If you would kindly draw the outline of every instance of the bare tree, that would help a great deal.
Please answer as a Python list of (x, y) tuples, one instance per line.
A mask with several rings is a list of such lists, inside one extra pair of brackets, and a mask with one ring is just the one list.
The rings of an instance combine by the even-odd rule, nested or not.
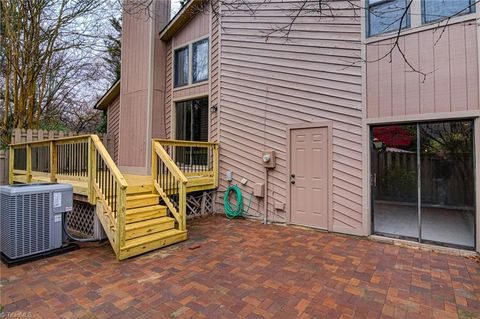
[(30, 0), (26, 1), (10, 0), (0, 0), (0, 55), (2, 86), (0, 94), (1, 103), (0, 110), (1, 120), (0, 135), (4, 141), (8, 141), (8, 128), (39, 128), (43, 116), (56, 114), (55, 109), (75, 108), (78, 101), (83, 102), (97, 90), (98, 83), (104, 79), (101, 57), (104, 53), (104, 14), (110, 10), (104, 1), (90, 0)]

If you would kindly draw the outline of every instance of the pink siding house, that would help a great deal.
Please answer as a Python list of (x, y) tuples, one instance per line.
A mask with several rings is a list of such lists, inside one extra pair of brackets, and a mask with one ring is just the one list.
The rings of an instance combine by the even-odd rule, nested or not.
[[(476, 21), (480, 6), (468, 0), (459, 1), (440, 7), (432, 0), (413, 1), (391, 0), (334, 1), (330, 13), (319, 17), (318, 12), (307, 7), (319, 3), (313, 1), (301, 9), (292, 1), (269, 1), (256, 6), (253, 14), (247, 5), (230, 6), (226, 1), (191, 0), (169, 21), (170, 1), (154, 1), (149, 18), (124, 12), (122, 43), (122, 79), (95, 106), (108, 112), (108, 132), (115, 136), (115, 160), (122, 170), (134, 174), (150, 174), (150, 138), (219, 142), (220, 148), (216, 211), (223, 211), (223, 194), (229, 185), (238, 184), (247, 198), (253, 193), (250, 217), (274, 222), (299, 225), (360, 236), (372, 235), (479, 251), (479, 169), (480, 148), (478, 144), (480, 128), (478, 29)], [(303, 10), (291, 26), (286, 28), (298, 10)], [(274, 156), (266, 165), (262, 157), (266, 154)]]

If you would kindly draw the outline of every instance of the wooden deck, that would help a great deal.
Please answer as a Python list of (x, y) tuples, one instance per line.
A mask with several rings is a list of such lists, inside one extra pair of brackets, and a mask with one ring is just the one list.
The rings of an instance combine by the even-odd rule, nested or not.
[(186, 193), (214, 189), (218, 186), (218, 145), (214, 143), (160, 140), (152, 140), (152, 174), (148, 176), (124, 174), (119, 170), (96, 135), (81, 136), (10, 145), (10, 167), (9, 171), (10, 183), (58, 182), (72, 185), (75, 199), (86, 201), (96, 206), (96, 213), (118, 258), (123, 259), (187, 239), (186, 216)]
[[(147, 190), (153, 193), (153, 181), (152, 176), (124, 174), (124, 177), (128, 184), (127, 194), (138, 192), (140, 190)], [(195, 174), (187, 177), (188, 181), (186, 185), (188, 193), (215, 189), (216, 187), (212, 177), (207, 174)], [(57, 177), (56, 183), (63, 183), (72, 185), (74, 194), (78, 200), (88, 201), (89, 187), (88, 179), (82, 178)], [(44, 183), (51, 182), (50, 175), (34, 174), (31, 179), (31, 183)], [(14, 183), (27, 183), (26, 175), (24, 172), (16, 173), (13, 179)], [(169, 188), (165, 186), (165, 190), (169, 190)]]

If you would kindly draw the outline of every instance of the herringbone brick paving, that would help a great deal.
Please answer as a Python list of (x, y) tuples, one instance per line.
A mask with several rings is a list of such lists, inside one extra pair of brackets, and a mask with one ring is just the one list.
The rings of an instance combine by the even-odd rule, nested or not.
[(71, 253), (12, 268), (1, 267), (1, 304), (5, 305), (5, 313), (17, 312), (43, 318), (266, 318), (480, 318), (480, 264), (466, 258), (379, 243), (364, 239), (276, 225), (264, 225), (251, 221), (226, 219), (222, 217), (211, 217), (190, 222), (189, 227), (189, 241), (121, 262), (115, 261), (115, 256), (108, 244), (100, 246), (90, 245)]

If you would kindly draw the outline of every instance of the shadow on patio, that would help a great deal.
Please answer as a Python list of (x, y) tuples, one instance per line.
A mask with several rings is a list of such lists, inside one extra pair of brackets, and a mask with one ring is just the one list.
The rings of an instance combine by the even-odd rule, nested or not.
[(480, 318), (480, 265), (466, 258), (400, 247), (358, 238), (276, 225), (262, 225), (253, 221), (230, 220), (217, 216), (192, 221), (189, 225), (189, 241), (118, 263), (108, 242), (103, 245), (84, 245), (81, 250), (12, 268), (1, 265), (1, 303), (6, 314), (17, 312), (43, 318), (153, 318), (170, 317), (217, 318), (255, 317), (277, 318)]

